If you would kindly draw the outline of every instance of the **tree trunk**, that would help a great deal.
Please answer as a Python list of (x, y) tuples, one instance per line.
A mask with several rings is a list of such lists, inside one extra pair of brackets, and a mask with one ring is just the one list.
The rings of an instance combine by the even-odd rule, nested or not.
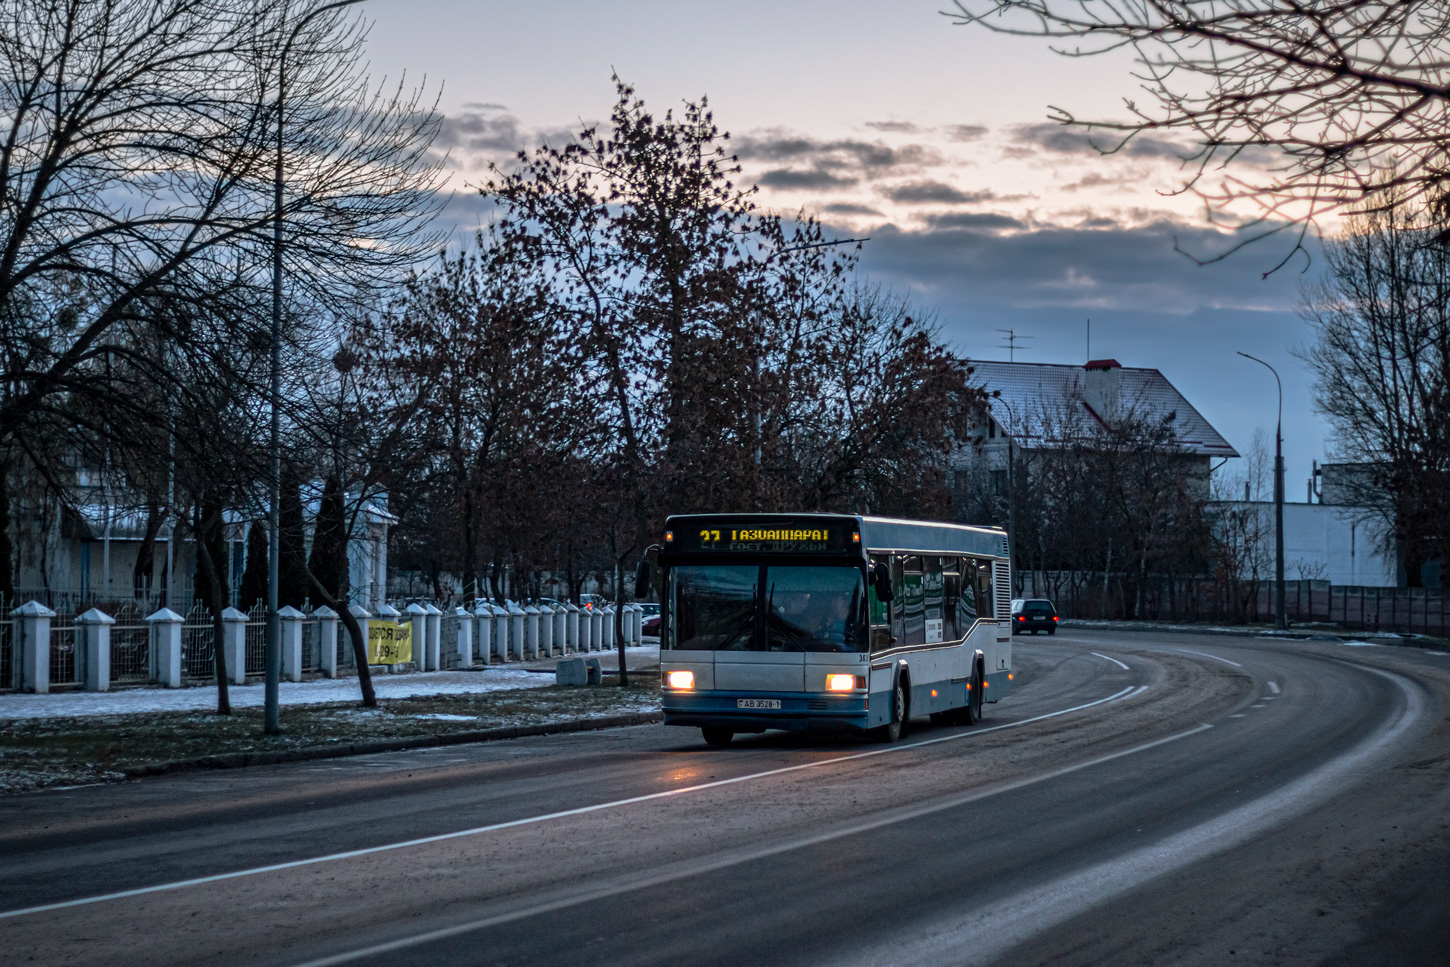
[(214, 640), (214, 668), (217, 686), (217, 715), (230, 715), (229, 686), (225, 646), (225, 623), (222, 616), (225, 598), (217, 567), (208, 541), (201, 536), (220, 524), (221, 511), (219, 505), (213, 510), (217, 520), (212, 520), (212, 513), (203, 519), (195, 521), (192, 527), (199, 569), (208, 589), (208, 596), (213, 603), (211, 611)]
[(377, 702), (371, 678), (366, 645), (358, 622), (347, 603), (341, 601), (327, 589), (309, 569), (307, 573), (311, 586), (327, 606), (337, 612), (339, 619), (348, 633), (358, 673), (363, 708), (376, 708)]

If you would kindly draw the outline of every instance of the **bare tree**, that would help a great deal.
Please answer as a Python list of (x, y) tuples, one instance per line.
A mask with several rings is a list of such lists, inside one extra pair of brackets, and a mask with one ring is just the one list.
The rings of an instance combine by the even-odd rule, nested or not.
[(1128, 49), (1136, 56), (1136, 78), (1146, 98), (1124, 98), (1125, 117), (1083, 120), (1069, 108), (1052, 108), (1053, 119), (1101, 133), (1100, 149), (1110, 153), (1154, 132), (1182, 133), (1188, 142), (1183, 154), (1189, 172), (1184, 185), (1220, 208), (1245, 199), (1257, 205), (1266, 232), (1288, 223), (1303, 226), (1314, 216), (1396, 188), (1414, 196), (1436, 197), (1450, 167), (1450, 13), (1443, 5), (1399, 0), (1375, 4), (1352, 0), (1123, 0), (1089, 3), (1076, 0), (956, 0), (952, 19), (1002, 33), (1045, 38), (1063, 55), (1077, 57)]
[(1421, 587), (1425, 565), (1446, 559), (1450, 524), (1450, 253), (1441, 241), (1439, 223), (1416, 204), (1398, 203), (1352, 216), (1347, 232), (1325, 245), (1328, 271), (1322, 281), (1305, 288), (1301, 311), (1314, 330), (1316, 342), (1300, 355), (1316, 377), (1316, 404), (1332, 425), (1336, 453), (1348, 460), (1365, 464), (1369, 472), (1345, 478), (1355, 504), (1374, 510), (1391, 540), (1404, 581)]
[[(75, 0), (62, 4), (0, 1), (0, 304), (0, 446), (45, 432), (45, 415), (61, 399), (104, 394), (115, 418), (147, 419), (146, 395), (110, 378), (121, 359), (141, 383), (166, 383), (171, 371), (151, 349), (158, 339), (178, 347), (194, 343), (201, 335), (185, 324), (192, 313), (154, 311), (158, 305), (196, 306), (228, 322), (225, 338), (246, 344), (265, 323), (258, 315), (272, 240), (271, 175), (277, 149), (276, 83), (284, 43), (304, 18), (311, 18), (286, 56), (288, 110), (281, 149), (286, 157), (285, 232), (286, 267), (293, 300), (330, 300), (338, 293), (378, 286), (418, 256), (419, 228), (432, 215), (436, 165), (425, 157), (439, 119), (415, 94), (371, 90), (362, 69), (363, 26), (337, 10), (315, 15), (323, 1), (238, 3), (231, 0)], [(215, 312), (222, 299), (242, 311)]]

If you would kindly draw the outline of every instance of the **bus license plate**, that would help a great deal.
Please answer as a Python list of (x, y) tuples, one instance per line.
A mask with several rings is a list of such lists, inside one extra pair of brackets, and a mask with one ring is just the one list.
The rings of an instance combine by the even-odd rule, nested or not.
[(781, 701), (776, 699), (758, 699), (742, 698), (737, 700), (737, 708), (742, 709), (764, 709), (779, 710), (781, 707)]

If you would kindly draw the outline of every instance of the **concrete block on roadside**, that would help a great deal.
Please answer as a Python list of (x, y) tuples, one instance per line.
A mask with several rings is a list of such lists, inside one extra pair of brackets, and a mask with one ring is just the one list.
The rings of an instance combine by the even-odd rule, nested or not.
[(597, 658), (579, 659), (585, 662), (587, 670), (587, 684), (594, 685), (602, 684), (602, 668), (600, 660)]
[(588, 670), (584, 658), (570, 658), (558, 661), (556, 665), (556, 684), (562, 686), (581, 686), (589, 684)]

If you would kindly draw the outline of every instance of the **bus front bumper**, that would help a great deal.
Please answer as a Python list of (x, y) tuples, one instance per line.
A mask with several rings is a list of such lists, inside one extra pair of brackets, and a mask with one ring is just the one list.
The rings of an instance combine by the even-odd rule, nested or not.
[[(736, 732), (758, 732), (770, 729), (792, 731), (821, 731), (864, 730), (868, 728), (867, 697), (863, 694), (837, 695), (802, 693), (712, 691), (695, 693), (671, 692), (667, 690), (662, 699), (663, 724), (705, 728), (721, 728)], [(779, 709), (739, 708), (740, 700), (780, 701)]]

